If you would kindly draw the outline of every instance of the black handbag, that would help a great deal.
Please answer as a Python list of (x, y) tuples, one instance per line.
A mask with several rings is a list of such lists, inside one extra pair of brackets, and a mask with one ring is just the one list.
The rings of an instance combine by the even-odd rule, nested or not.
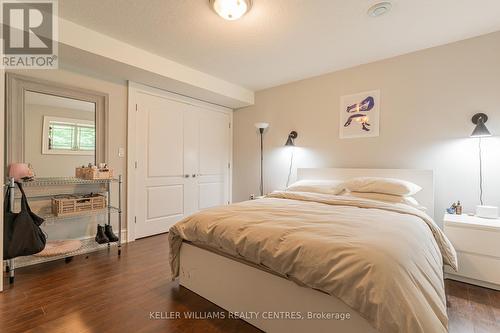
[(4, 204), (4, 238), (3, 243), (4, 259), (9, 259), (21, 256), (25, 256), (35, 254), (40, 252), (45, 248), (46, 242), (46, 236), (40, 226), (45, 220), (32, 212), (29, 206), (25, 193), (21, 184), (16, 182), (21, 193), (21, 209), (19, 213), (13, 213), (10, 200), (10, 194), (11, 188), (7, 188)]

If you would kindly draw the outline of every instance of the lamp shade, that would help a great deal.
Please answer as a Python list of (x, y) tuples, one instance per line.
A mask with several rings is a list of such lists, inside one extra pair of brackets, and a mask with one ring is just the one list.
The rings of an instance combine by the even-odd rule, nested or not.
[(261, 122), (257, 122), (259, 123), (255, 123), (254, 126), (258, 129), (265, 129), (269, 127), (269, 123)]
[(295, 131), (292, 131), (288, 136), (287, 140), (285, 144), (285, 146), (295, 146), (294, 141), (294, 139), (296, 139), (298, 135), (299, 134)]
[(487, 128), (485, 124), (485, 123), (488, 119), (487, 115), (482, 113), (478, 113), (473, 116), (472, 121), (476, 126), (470, 136), (471, 137), (479, 138), (482, 137), (486, 137), (491, 136), (491, 134)]

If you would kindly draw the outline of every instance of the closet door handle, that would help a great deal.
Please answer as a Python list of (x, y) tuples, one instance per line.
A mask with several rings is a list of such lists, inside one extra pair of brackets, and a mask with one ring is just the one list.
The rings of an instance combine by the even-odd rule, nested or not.
[(196, 174), (192, 174), (192, 177), (195, 178), (196, 178)]
[(185, 174), (184, 176), (185, 178), (189, 178), (189, 174)]

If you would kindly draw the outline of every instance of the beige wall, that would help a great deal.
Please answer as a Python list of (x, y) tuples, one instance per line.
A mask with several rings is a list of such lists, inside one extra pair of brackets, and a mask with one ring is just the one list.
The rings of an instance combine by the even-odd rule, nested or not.
[[(271, 124), (265, 135), (265, 192), (283, 188), (286, 181), (290, 152), (282, 147), (291, 129), (299, 132), (294, 169), (294, 174), (297, 167), (345, 167), (434, 169), (435, 173), (436, 219), (440, 225), (441, 213), (453, 200), (462, 200), (466, 211), (471, 211), (478, 202), (478, 158), (477, 139), (468, 138), (473, 128), (470, 117), (479, 110), (491, 116), (486, 126), (494, 133), (500, 135), (500, 32), (349, 69), (257, 92), (256, 105), (238, 110), (234, 113), (234, 164), (233, 197), (235, 201), (246, 200), (251, 193), (259, 193), (259, 138), (253, 123), (263, 121)], [(374, 138), (339, 140), (339, 106), (340, 96), (375, 89), (381, 89), (380, 137)], [(500, 137), (484, 139), (484, 196), (486, 204), (500, 206)], [(313, 50), (310, 61), (314, 61)]]
[[(115, 174), (123, 174), (124, 183), (126, 179), (126, 157), (118, 157), (118, 149), (121, 147), (126, 148), (127, 128), (127, 86), (126, 82), (117, 80), (112, 80), (89, 73), (85, 73), (60, 69), (58, 70), (22, 70), (10, 71), (18, 74), (42, 79), (79, 88), (87, 89), (108, 94), (109, 98), (108, 149), (108, 164), (115, 169)], [(70, 228), (57, 228), (56, 224), (47, 226), (47, 231), (50, 239), (88, 236), (95, 235), (97, 222), (103, 224), (103, 221), (94, 218), (91, 223), (87, 224), (74, 221)], [(122, 203), (123, 217), (122, 229), (126, 229), (126, 194), (124, 189), (123, 192)], [(112, 201), (116, 204), (117, 196), (116, 189), (112, 195)], [(116, 226), (116, 214), (113, 214), (113, 225)], [(125, 182), (123, 187), (126, 188)]]
[(33, 104), (25, 104), (25, 162), (30, 163), (34, 170), (37, 177), (70, 177), (75, 176), (75, 169), (77, 166), (88, 165), (88, 163), (95, 163), (95, 153), (91, 151), (90, 155), (52, 154), (42, 154), (43, 126), (44, 116), (52, 116), (64, 118), (79, 119), (95, 121), (95, 112), (41, 105)]

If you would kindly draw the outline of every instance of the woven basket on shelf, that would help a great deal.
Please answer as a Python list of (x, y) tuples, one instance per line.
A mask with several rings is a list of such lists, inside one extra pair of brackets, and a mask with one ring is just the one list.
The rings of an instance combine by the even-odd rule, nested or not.
[(107, 169), (100, 169), (88, 167), (77, 167), (75, 170), (75, 174), (76, 178), (84, 179), (88, 180), (107, 179), (112, 179), (113, 177), (113, 169), (109, 168)]
[(79, 214), (83, 212), (90, 211), (95, 211), (100, 210), (106, 208), (106, 197), (102, 195), (98, 194), (93, 194), (84, 196), (67, 195), (57, 196), (52, 199), (52, 211), (54, 215), (59, 216), (63, 216)]

